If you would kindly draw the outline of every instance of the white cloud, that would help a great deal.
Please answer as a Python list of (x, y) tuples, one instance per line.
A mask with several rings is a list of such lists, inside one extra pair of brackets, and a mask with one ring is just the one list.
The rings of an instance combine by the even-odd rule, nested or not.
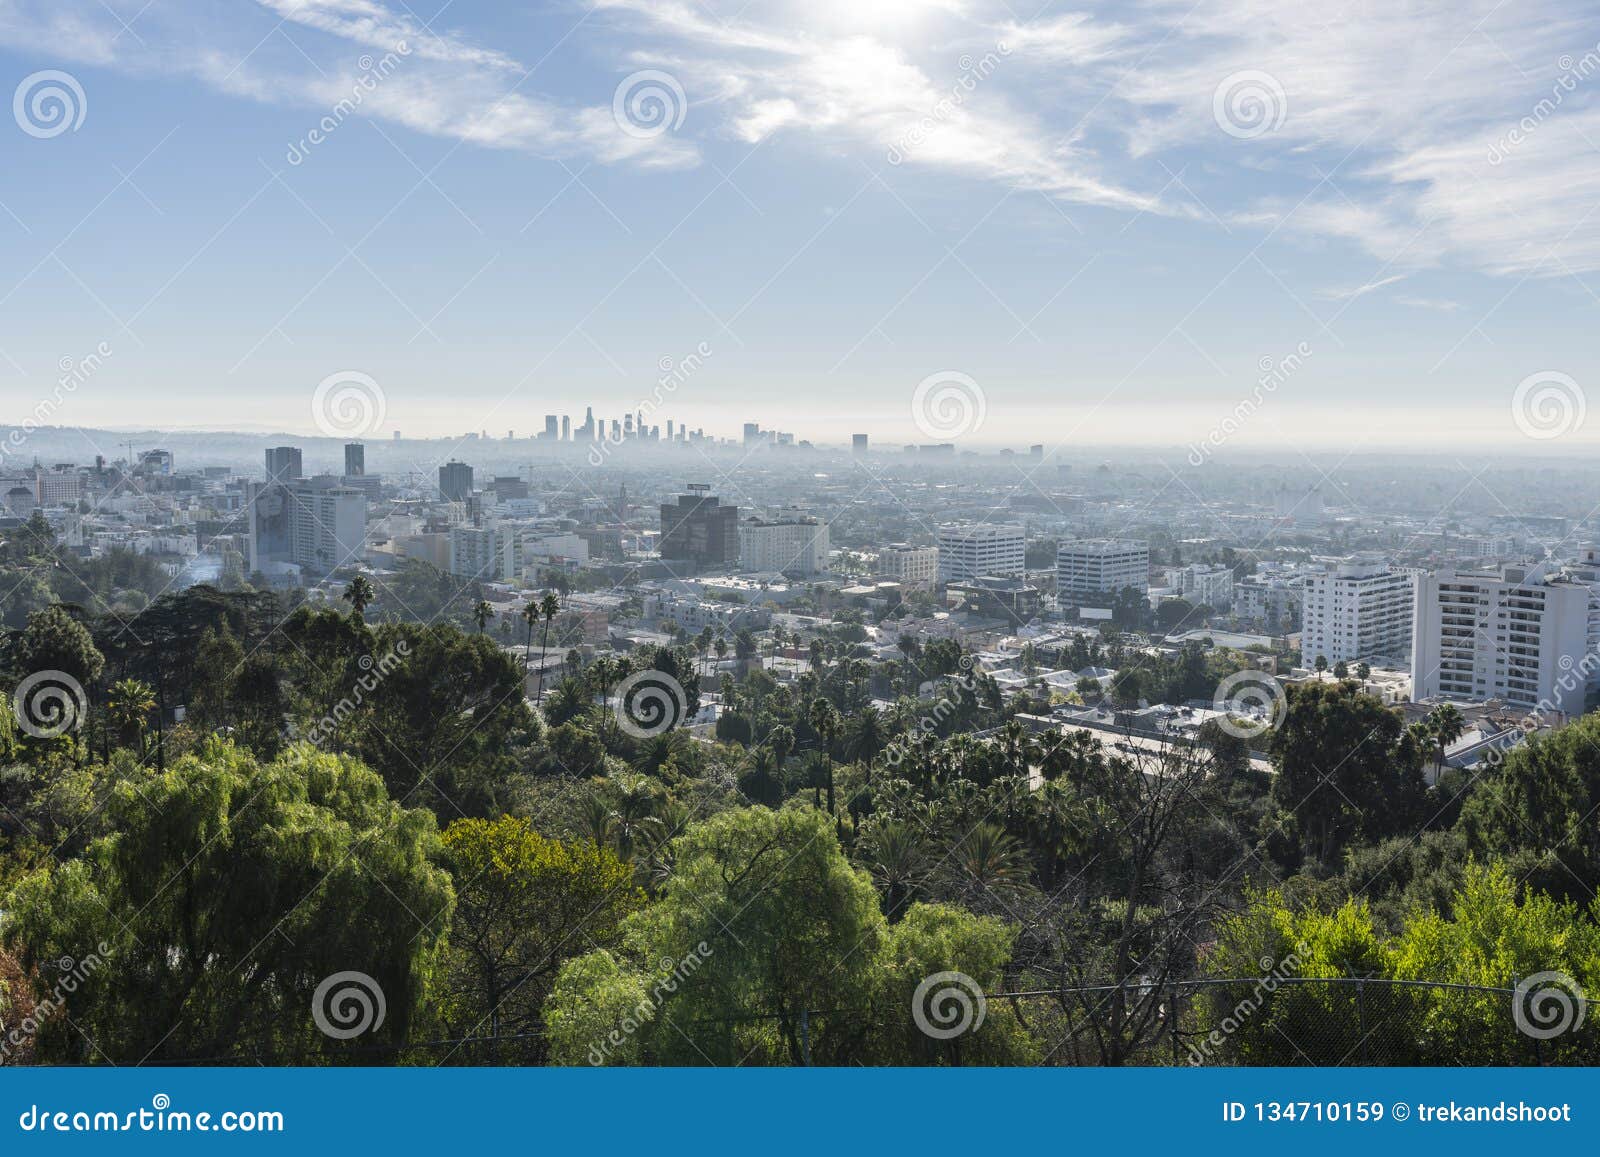
[(1405, 275), (1394, 275), (1353, 287), (1340, 289), (1329, 289), (1321, 291), (1319, 296), (1334, 300), (1352, 300), (1366, 295), (1388, 286), (1405, 280)]

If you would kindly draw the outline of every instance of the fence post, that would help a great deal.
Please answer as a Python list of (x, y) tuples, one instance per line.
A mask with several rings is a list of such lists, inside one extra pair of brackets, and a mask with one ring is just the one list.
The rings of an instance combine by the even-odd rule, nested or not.
[(1179, 1016), (1181, 987), (1175, 980), (1172, 984), (1171, 1000), (1169, 1006), (1169, 1025), (1173, 1062), (1174, 1066), (1180, 1065)]
[(1364, 980), (1358, 977), (1355, 982), (1356, 988), (1356, 998), (1358, 1017), (1358, 1026), (1361, 1058), (1361, 1062), (1365, 1067), (1369, 1062), (1366, 1023), (1364, 1004)]
[(800, 1030), (803, 1067), (811, 1067), (809, 1032), (809, 1010), (802, 1009), (800, 1013)]

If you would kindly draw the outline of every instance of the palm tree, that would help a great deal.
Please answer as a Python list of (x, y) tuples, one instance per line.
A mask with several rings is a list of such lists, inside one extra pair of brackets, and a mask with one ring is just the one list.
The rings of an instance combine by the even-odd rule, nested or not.
[(1457, 707), (1448, 703), (1438, 708), (1432, 715), (1432, 733), (1436, 743), (1436, 769), (1442, 772), (1446, 749), (1460, 738), (1465, 730), (1465, 720)]
[(1031, 873), (1031, 865), (1023, 845), (997, 824), (983, 822), (950, 847), (946, 862), (952, 879), (952, 887), (974, 901), (988, 894), (1003, 894), (1020, 888), (1025, 885)]
[(362, 620), (365, 608), (369, 605), (375, 594), (372, 584), (364, 575), (357, 574), (346, 586), (341, 598), (350, 604), (352, 615), (358, 620)]
[(525, 645), (525, 670), (532, 664), (531, 650), (531, 634), (533, 626), (540, 616), (540, 610), (539, 603), (530, 597), (521, 614), (527, 626)]
[(928, 850), (926, 838), (909, 823), (896, 820), (880, 824), (872, 831), (863, 848), (864, 863), (881, 895), (880, 905), (889, 922), (897, 922), (904, 914), (904, 910), (919, 893), (928, 875)]
[(560, 609), (560, 600), (553, 590), (547, 592), (539, 604), (539, 610), (544, 620), (544, 628), (541, 649), (541, 656), (536, 697), (536, 705), (542, 702), (544, 654), (548, 647), (548, 636), (551, 623)]
[(881, 714), (878, 710), (869, 706), (852, 717), (846, 732), (845, 756), (852, 761), (871, 761), (888, 746), (888, 737), (885, 731)]
[(1370, 678), (1372, 671), (1371, 665), (1363, 661), (1359, 663), (1356, 668), (1356, 673), (1359, 679), (1364, 683)]
[(1328, 662), (1325, 656), (1318, 654), (1315, 659), (1314, 666), (1317, 673), (1319, 682), (1328, 666)]
[(835, 793), (831, 744), (838, 727), (839, 717), (831, 702), (819, 696), (812, 701), (809, 711), (809, 722), (821, 740), (821, 750), (825, 761), (827, 796), (827, 808), (830, 815), (835, 814)]
[(491, 604), (485, 600), (480, 600), (474, 606), (473, 615), (479, 634), (483, 633), (489, 620), (494, 616), (494, 610)]
[(137, 679), (128, 678), (119, 681), (111, 687), (107, 702), (107, 713), (121, 745), (135, 748), (142, 756), (144, 752), (143, 739), (150, 713), (156, 706), (154, 691), (149, 685)]

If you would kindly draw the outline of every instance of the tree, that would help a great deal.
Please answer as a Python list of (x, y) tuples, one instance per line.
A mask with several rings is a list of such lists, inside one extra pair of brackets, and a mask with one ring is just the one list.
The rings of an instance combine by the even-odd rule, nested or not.
[(560, 609), (560, 600), (554, 591), (548, 591), (538, 605), (544, 620), (544, 629), (537, 689), (536, 704), (542, 702), (544, 661), (545, 654), (548, 650), (549, 626)]
[(372, 583), (363, 575), (357, 574), (347, 584), (341, 598), (350, 604), (352, 616), (359, 621), (363, 619), (365, 609), (373, 600), (375, 593)]
[(1347, 664), (1342, 659), (1334, 664), (1333, 669), (1334, 678), (1341, 681), (1345, 680), (1349, 674), (1349, 669)]
[(144, 736), (150, 715), (157, 707), (154, 691), (149, 685), (135, 679), (122, 679), (111, 687), (107, 705), (109, 721), (121, 745), (135, 749), (142, 755), (144, 751)]
[(835, 815), (834, 770), (831, 755), (831, 746), (839, 724), (837, 711), (828, 700), (818, 697), (812, 701), (807, 719), (820, 740), (820, 750), (825, 763), (827, 798), (827, 810), (830, 815)]
[(643, 901), (633, 882), (633, 869), (607, 848), (586, 840), (567, 842), (543, 837), (525, 819), (503, 816), (494, 820), (462, 819), (445, 830), (442, 837), (447, 863), (456, 884), (456, 904), (449, 931), (440, 1008), (453, 1036), (500, 1035), (535, 1032), (542, 1028), (541, 1010), (562, 961), (590, 948), (614, 944), (620, 921)]
[(493, 606), (486, 600), (479, 600), (474, 604), (473, 617), (480, 634), (483, 633), (488, 623), (494, 614)]
[(91, 634), (63, 605), (57, 604), (35, 612), (28, 617), (27, 625), (13, 644), (13, 661), (18, 671), (24, 675), (45, 671), (60, 671), (87, 688), (98, 679), (104, 667), (104, 658), (95, 645)]
[(1326, 869), (1335, 864), (1344, 848), (1355, 838), (1377, 839), (1414, 830), (1426, 794), (1421, 771), (1423, 752), (1405, 731), (1400, 714), (1360, 691), (1356, 683), (1303, 683), (1287, 687), (1288, 711), (1271, 740), (1271, 756), (1279, 772), (1273, 784), (1274, 799), (1299, 822), (1302, 853)]
[(202, 635), (196, 656), (194, 678), (189, 703), (189, 716), (203, 727), (220, 728), (231, 722), (235, 715), (233, 687), (245, 663), (245, 651), (224, 620), (218, 630), (209, 629)]
[(363, 973), (381, 992), (387, 1015), (355, 1044), (404, 1040), (421, 1001), (454, 900), (448, 875), (435, 864), (439, 841), (431, 813), (401, 809), (388, 798), (378, 777), (357, 761), (298, 747), (268, 765), (228, 743), (213, 738), (162, 774), (141, 773), (116, 783), (108, 804), (111, 834), (96, 842), (84, 858), (34, 872), (7, 896), (5, 935), (28, 963), (83, 958), (92, 947), (105, 962), (69, 997), (69, 1013), (40, 1027), (40, 1056), (55, 1062), (164, 1063), (191, 1058), (225, 1058), (271, 1064), (339, 1055), (346, 1047), (317, 1028), (319, 1015), (342, 1027), (351, 1007), (314, 1007), (313, 991), (335, 973)]
[(1319, 654), (1315, 658), (1314, 663), (1314, 667), (1320, 680), (1328, 667), (1328, 661), (1324, 655)]
[[(871, 881), (844, 858), (827, 817), (813, 812), (748, 808), (719, 815), (689, 829), (672, 844), (673, 868), (656, 902), (626, 918), (617, 950), (592, 952), (564, 965), (546, 1010), (557, 1063), (772, 1064), (925, 1063), (949, 1054), (916, 1031), (911, 1013), (911, 993), (926, 977), (942, 971), (963, 971), (981, 985), (995, 985), (1009, 952), (1011, 933), (1002, 924), (953, 909), (912, 910), (894, 931), (883, 917)], [(962, 1054), (1027, 1058), (1027, 1039), (1009, 1012), (995, 1003), (981, 1028), (961, 1039)]]

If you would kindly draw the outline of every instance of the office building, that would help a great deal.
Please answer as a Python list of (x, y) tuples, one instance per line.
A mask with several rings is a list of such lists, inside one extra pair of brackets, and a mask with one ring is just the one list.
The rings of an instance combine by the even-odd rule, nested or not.
[(299, 480), (302, 476), (302, 453), (298, 447), (277, 447), (266, 449), (265, 454), (266, 479), (270, 483), (285, 483)]
[(937, 547), (897, 543), (882, 547), (878, 553), (877, 576), (899, 582), (904, 586), (927, 590), (933, 589), (938, 579), (939, 552)]
[(852, 434), (852, 452), (856, 455), (863, 455), (869, 452), (869, 436), (866, 434)]
[(473, 492), (473, 468), (469, 465), (453, 460), (438, 467), (439, 487), (443, 500), (453, 502), (466, 502)]
[(1109, 596), (1129, 588), (1144, 594), (1149, 588), (1149, 543), (1136, 540), (1106, 539), (1085, 539), (1061, 542), (1058, 547), (1056, 564), (1058, 599), (1064, 603), (1087, 601), (1102, 602)]
[(344, 476), (348, 478), (356, 478), (365, 476), (364, 459), (364, 445), (360, 443), (347, 443), (344, 447)]
[(680, 495), (675, 503), (660, 504), (661, 536), (658, 550), (662, 559), (687, 561), (703, 566), (731, 565), (739, 560), (738, 506), (721, 504), (719, 499), (709, 493), (710, 487), (704, 484), (689, 484), (687, 493)]
[(938, 529), (938, 575), (941, 582), (968, 580), (991, 576), (1021, 578), (1025, 571), (1025, 530), (1019, 525), (996, 525), (963, 523), (942, 525)]
[(1349, 558), (1322, 572), (1306, 575), (1302, 588), (1302, 658), (1308, 667), (1320, 656), (1330, 665), (1368, 660), (1402, 660), (1410, 653), (1412, 644), (1414, 586), (1412, 573), (1392, 569), (1385, 560), (1372, 555)]

